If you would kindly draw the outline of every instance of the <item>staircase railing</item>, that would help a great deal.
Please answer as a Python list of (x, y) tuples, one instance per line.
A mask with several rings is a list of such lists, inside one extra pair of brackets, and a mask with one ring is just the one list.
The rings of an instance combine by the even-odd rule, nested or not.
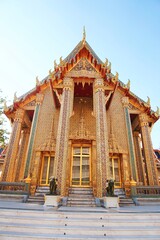
[(135, 186), (131, 187), (131, 189), (132, 197), (133, 195), (136, 196), (142, 196), (146, 197), (149, 196), (153, 196), (158, 197), (158, 194), (160, 197), (160, 186)]
[(0, 193), (9, 193), (13, 194), (11, 193), (18, 194), (28, 194), (29, 190), (29, 184), (24, 182), (0, 182)]

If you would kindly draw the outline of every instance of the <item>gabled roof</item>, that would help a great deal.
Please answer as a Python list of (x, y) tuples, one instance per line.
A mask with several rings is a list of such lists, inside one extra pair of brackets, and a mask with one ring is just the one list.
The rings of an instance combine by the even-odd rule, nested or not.
[(98, 64), (103, 64), (103, 62), (101, 60), (94, 51), (88, 43), (86, 40), (84, 43), (83, 39), (82, 41), (80, 41), (77, 45), (72, 51), (63, 61), (66, 63), (69, 62), (67, 63), (71, 63), (72, 59), (76, 58), (75, 57), (81, 49), (85, 47), (97, 61)]
[(55, 87), (58, 83), (62, 81), (67, 72), (68, 72), (73, 69), (74, 66), (76, 66), (82, 57), (86, 57), (88, 60), (96, 70), (104, 79), (107, 83), (111, 85), (114, 89), (118, 88), (123, 92), (125, 96), (127, 96), (131, 99), (138, 104), (139, 108), (142, 109), (156, 121), (159, 117), (158, 114), (151, 110), (151, 108), (149, 104), (141, 99), (133, 93), (130, 91), (130, 87), (119, 80), (118, 75), (119, 74), (113, 75), (111, 72), (111, 67), (110, 63), (108, 66), (108, 61), (104, 63), (101, 60), (96, 54), (86, 40), (84, 37), (71, 52), (64, 60), (61, 59), (59, 65), (55, 64), (54, 69), (54, 71), (50, 71), (48, 76), (46, 77), (41, 81), (36, 84), (36, 87), (19, 97), (16, 102), (15, 101), (12, 107), (11, 105), (9, 112), (6, 109), (5, 113), (13, 112), (15, 109), (19, 107), (19, 104), (36, 95), (37, 92), (39, 92), (52, 83), (52, 86)]

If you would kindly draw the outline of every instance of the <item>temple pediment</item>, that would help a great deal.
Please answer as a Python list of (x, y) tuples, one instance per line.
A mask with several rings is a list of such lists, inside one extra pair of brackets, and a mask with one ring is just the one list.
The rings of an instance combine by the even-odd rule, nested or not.
[(92, 64), (93, 63), (89, 62), (87, 58), (83, 57), (84, 58), (81, 58), (77, 64), (65, 75), (68, 77), (81, 77), (94, 78), (101, 77), (100, 73), (98, 72)]

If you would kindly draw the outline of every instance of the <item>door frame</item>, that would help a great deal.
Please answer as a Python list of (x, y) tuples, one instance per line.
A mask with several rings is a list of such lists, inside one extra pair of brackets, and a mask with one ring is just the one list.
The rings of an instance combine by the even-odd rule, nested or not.
[[(49, 163), (47, 165), (46, 181), (47, 182), (48, 177), (49, 175), (49, 171), (50, 167), (51, 157), (53, 157), (55, 161), (55, 157), (54, 154), (44, 153), (43, 152), (42, 158), (41, 169), (40, 174), (40, 178), (39, 182), (40, 186), (49, 186), (49, 181), (48, 183), (41, 183), (42, 181), (42, 177), (44, 165), (44, 158), (47, 157), (48, 157), (48, 161)], [(54, 167), (54, 162), (53, 164), (53, 169)]]
[(114, 185), (115, 188), (121, 188), (122, 186), (122, 178), (121, 163), (121, 159), (120, 155), (111, 155), (113, 156), (109, 156), (109, 163), (111, 158), (112, 160), (112, 176), (115, 181), (114, 176), (115, 178), (114, 167), (114, 163), (113, 165), (114, 159), (118, 159), (118, 170), (119, 174), (120, 182), (116, 182), (114, 183), (119, 183), (119, 186)]
[[(85, 187), (85, 188), (89, 187), (87, 188), (91, 187), (91, 161), (92, 155), (91, 157), (92, 150), (91, 152), (92, 146), (92, 145), (88, 143), (74, 143), (73, 145), (72, 143), (71, 158), (71, 162), (70, 177), (70, 186), (74, 187), (78, 187), (80, 188)], [(73, 185), (72, 182), (72, 175), (73, 159), (73, 155), (74, 157), (73, 151), (74, 147), (80, 147), (82, 150), (82, 147), (89, 147), (89, 185)], [(82, 170), (81, 171), (82, 167), (82, 164), (80, 164), (80, 182), (81, 182)], [(80, 163), (82, 162), (82, 157), (83, 155), (81, 154), (77, 156), (80, 156)]]

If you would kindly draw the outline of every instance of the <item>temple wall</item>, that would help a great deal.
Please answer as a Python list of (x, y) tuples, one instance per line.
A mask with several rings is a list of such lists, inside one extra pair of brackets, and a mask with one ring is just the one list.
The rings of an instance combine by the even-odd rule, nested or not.
[(43, 92), (44, 96), (40, 111), (39, 116), (35, 138), (35, 142), (34, 143), (32, 159), (31, 164), (31, 173), (33, 167), (35, 156), (35, 150), (41, 146), (47, 139), (51, 130), (52, 126), (53, 116), (54, 118), (54, 112), (56, 111), (53, 100), (52, 94), (50, 90), (50, 87)]
[[(91, 136), (95, 136), (96, 132), (95, 123), (95, 118), (93, 115), (93, 99), (91, 98), (82, 98), (78, 97), (74, 99), (74, 104), (73, 109), (74, 113), (72, 117), (71, 116), (70, 127), (71, 125), (70, 131), (70, 135), (76, 135), (77, 130), (78, 131), (80, 124), (81, 117), (82, 115), (83, 114), (84, 118), (85, 127), (84, 127), (87, 132), (88, 130), (88, 135)], [(83, 99), (83, 102), (81, 102), (81, 99)], [(83, 113), (82, 112), (82, 108), (83, 109)]]
[[(108, 133), (110, 133), (110, 129), (112, 125), (112, 127), (114, 135), (117, 141), (118, 146), (120, 146), (121, 147), (123, 151), (128, 152), (127, 134), (126, 130), (126, 126), (124, 113), (124, 109), (122, 105), (122, 100), (121, 100), (123, 96), (120, 92), (116, 91), (113, 97), (111, 104), (107, 113), (108, 127)], [(110, 123), (111, 120), (111, 125)]]

